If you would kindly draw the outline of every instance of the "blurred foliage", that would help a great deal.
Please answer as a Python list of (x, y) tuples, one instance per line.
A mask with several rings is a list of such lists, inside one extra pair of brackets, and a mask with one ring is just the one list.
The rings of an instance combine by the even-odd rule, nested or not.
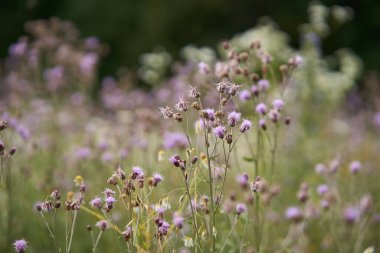
[[(98, 36), (102, 42), (109, 44), (111, 49), (110, 54), (100, 67), (100, 75), (103, 76), (115, 73), (119, 66), (138, 66), (140, 54), (154, 50), (157, 45), (161, 45), (172, 55), (176, 58), (179, 50), (189, 43), (199, 45), (215, 47), (215, 42), (222, 38), (228, 38), (240, 31), (244, 31), (253, 27), (262, 16), (272, 16), (275, 22), (281, 24), (281, 29), (290, 35), (293, 46), (297, 46), (299, 33), (298, 24), (305, 22), (307, 18), (304, 10), (308, 7), (308, 1), (301, 1), (293, 0), (284, 2), (271, 0), (265, 1), (252, 1), (212, 0), (206, 1), (194, 0), (185, 2), (172, 0), (161, 1), (145, 0), (136, 1), (112, 0), (108, 1), (94, 0), (88, 0), (76, 1), (72, 0), (60, 1), (36, 0), (1, 0), (0, 5), (0, 21), (1, 27), (0, 58), (4, 58), (7, 54), (8, 46), (24, 33), (23, 25), (28, 20), (43, 19), (55, 16), (74, 22), (83, 33), (83, 36)], [(367, 69), (377, 69), (378, 65), (377, 60), (380, 56), (380, 50), (377, 45), (378, 31), (380, 27), (380, 21), (374, 17), (380, 8), (380, 2), (375, 0), (359, 1), (345, 1), (330, 0), (321, 2), (329, 6), (337, 4), (349, 5), (353, 10), (355, 17), (352, 23), (334, 32), (334, 36), (329, 37), (324, 44), (323, 50), (327, 53), (333, 52), (338, 46), (352, 48), (357, 54), (361, 56)], [(339, 9), (335, 9), (333, 15), (344, 19)]]

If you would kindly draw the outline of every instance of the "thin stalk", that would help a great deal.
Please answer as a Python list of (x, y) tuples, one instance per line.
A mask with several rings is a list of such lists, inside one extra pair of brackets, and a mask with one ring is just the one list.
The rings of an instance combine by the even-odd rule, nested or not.
[(227, 242), (233, 231), (234, 230), (237, 223), (238, 215), (236, 215), (235, 218), (234, 223), (233, 223), (229, 232), (220, 251), (221, 252), (223, 252), (224, 249), (227, 243)]
[(103, 232), (101, 229), (98, 235), (97, 239), (92, 250), (93, 253), (95, 253), (97, 246), (99, 242), (101, 236)]
[[(192, 214), (193, 220), (193, 224), (194, 222), (193, 228), (195, 231), (195, 238), (197, 245), (198, 243), (199, 236), (198, 232), (198, 228), (197, 225), (196, 218), (193, 205), (192, 203), (192, 199), (191, 197), (189, 188), (186, 176), (184, 171), (181, 170), (183, 175), (186, 187), (186, 191), (189, 199), (190, 207)], [(196, 250), (197, 252), (197, 247)]]
[(74, 210), (73, 213), (74, 211), (73, 220), (72, 218), (71, 228), (69, 241), (67, 251), (67, 253), (69, 253), (71, 248), (72, 240), (74, 232), (75, 225), (76, 221), (77, 215), (78, 210)]
[(42, 211), (40, 211), (40, 213), (44, 221), (45, 225), (47, 228), (49, 232), (49, 234), (52, 239), (54, 243), (55, 250), (58, 252), (60, 252), (60, 250), (58, 248), (55, 236), (48, 223)]

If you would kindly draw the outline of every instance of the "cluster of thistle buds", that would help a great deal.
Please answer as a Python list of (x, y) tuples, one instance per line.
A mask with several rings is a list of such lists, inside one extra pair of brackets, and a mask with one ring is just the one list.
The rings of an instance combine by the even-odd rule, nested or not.
[(52, 191), (52, 192), (48, 198), (49, 199), (45, 200), (43, 203), (38, 203), (36, 206), (36, 210), (39, 212), (43, 211), (46, 212), (50, 212), (54, 210), (55, 209), (59, 209), (61, 206), (61, 201), (60, 203), (61, 196), (60, 192), (56, 189)]
[[(1, 121), (0, 122), (0, 132), (5, 131), (3, 130), (7, 129), (8, 124), (7, 121), (3, 120)], [(0, 142), (0, 154), (1, 156), (5, 155), (6, 148), (5, 145), (1, 139)], [(17, 148), (13, 147), (9, 150), (9, 155), (11, 156), (15, 154), (16, 153), (16, 149)]]
[(160, 207), (156, 209), (157, 214), (155, 218), (154, 219), (157, 229), (155, 235), (157, 238), (161, 238), (164, 236), (166, 236), (170, 227), (170, 224), (163, 219), (163, 217), (164, 209)]

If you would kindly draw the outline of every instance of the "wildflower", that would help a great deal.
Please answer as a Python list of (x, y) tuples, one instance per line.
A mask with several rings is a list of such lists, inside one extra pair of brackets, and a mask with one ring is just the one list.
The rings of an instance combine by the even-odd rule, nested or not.
[(241, 117), (241, 113), (235, 112), (237, 111), (233, 111), (229, 113), (227, 117), (228, 119), (228, 124), (232, 127), (234, 127), (235, 126), (237, 122), (239, 122)]
[(289, 65), (290, 65), (296, 68), (300, 66), (303, 62), (303, 57), (299, 55), (294, 55), (296, 56), (292, 56), (288, 61)]
[(255, 109), (259, 114), (265, 115), (267, 112), (267, 108), (265, 104), (263, 103), (261, 103), (257, 105)]
[(169, 106), (165, 106), (167, 107), (161, 107), (159, 108), (160, 112), (164, 118), (165, 119), (167, 119), (172, 118), (174, 114), (172, 110)]
[(273, 108), (279, 111), (281, 111), (283, 108), (285, 104), (283, 100), (279, 99), (275, 99), (272, 103)]
[(144, 177), (144, 174), (143, 169), (137, 166), (134, 166), (132, 169), (132, 179), (140, 178)]
[(316, 174), (322, 174), (326, 173), (327, 169), (325, 165), (321, 164), (317, 164), (315, 167), (315, 170)]
[(210, 68), (208, 64), (204, 62), (200, 62), (198, 65), (198, 69), (201, 74), (206, 74), (210, 73)]
[(190, 237), (185, 236), (183, 239), (184, 241), (184, 246), (188, 248), (190, 248), (194, 246), (193, 239)]
[(225, 81), (222, 81), (216, 84), (216, 89), (219, 93), (223, 93), (222, 94), (226, 92), (229, 86), (229, 83)]
[(176, 110), (181, 111), (187, 111), (188, 109), (188, 102), (183, 99), (185, 98), (181, 97), (180, 97), (179, 101), (175, 106)]
[(214, 109), (208, 108), (206, 110), (205, 108), (202, 112), (203, 117), (211, 121), (214, 121), (215, 119), (215, 113)]
[(295, 222), (298, 222), (302, 220), (303, 219), (303, 215), (300, 209), (297, 207), (292, 206), (287, 209), (285, 213), (285, 218), (291, 220)]
[(198, 89), (192, 86), (191, 85), (188, 93), (188, 96), (192, 98), (199, 98), (201, 94), (200, 93)]
[(342, 215), (344, 220), (349, 224), (355, 223), (356, 222), (360, 219), (361, 213), (359, 208), (350, 206), (352, 207), (347, 207), (343, 210), (343, 214)]
[(266, 130), (267, 130), (266, 122), (265, 119), (260, 119), (259, 122), (260, 127), (265, 131)]
[(51, 197), (57, 200), (59, 200), (61, 196), (59, 191), (58, 190), (54, 190), (51, 194)]
[(172, 223), (173, 221), (173, 223), (178, 229), (182, 229), (183, 227), (184, 218), (177, 213), (174, 213)]
[(170, 224), (167, 222), (163, 220), (161, 226), (159, 226), (158, 231), (158, 236), (165, 235), (167, 235), (168, 231), (169, 227), (170, 229)]
[(114, 195), (115, 193), (116, 192), (108, 188), (106, 188), (103, 193), (104, 193), (106, 198)]
[(317, 190), (318, 194), (322, 196), (328, 192), (329, 188), (326, 184), (320, 184), (322, 185), (318, 185)]
[(362, 196), (360, 200), (360, 205), (359, 203), (360, 211), (363, 213), (367, 213), (373, 206), (373, 199), (371, 195), (367, 194), (363, 196)]
[(17, 253), (20, 253), (25, 252), (25, 251), (27, 247), (27, 241), (23, 239), (19, 240), (16, 240), (13, 244), (14, 248)]
[(278, 121), (281, 115), (278, 110), (274, 109), (271, 109), (269, 112), (268, 116), (275, 124)]
[(122, 233), (123, 238), (127, 241), (129, 241), (130, 237), (131, 238), (133, 234), (132, 228), (129, 226), (128, 225)]
[(249, 178), (247, 173), (242, 173), (244, 174), (239, 174), (236, 178), (236, 180), (242, 188), (246, 189), (249, 185)]
[(95, 225), (97, 227), (102, 231), (103, 231), (108, 228), (108, 224), (106, 220), (102, 220), (98, 221)]
[(247, 211), (247, 209), (246, 205), (242, 203), (238, 203), (236, 206), (236, 211), (237, 215), (241, 215), (239, 214), (243, 213)]
[(178, 154), (175, 155), (169, 158), (170, 162), (176, 167), (179, 167), (180, 165), (180, 160), (181, 162), (180, 157)]
[(98, 208), (98, 209), (102, 208), (103, 202), (102, 204), (102, 200), (101, 198), (96, 196), (93, 200), (90, 201), (90, 205), (94, 208)]
[(349, 167), (352, 174), (354, 174), (358, 173), (361, 169), (361, 167), (362, 167), (360, 162), (358, 161), (354, 161), (350, 163)]
[(155, 173), (156, 174), (153, 174), (154, 183), (153, 183), (155, 187), (158, 183), (159, 183), (164, 180), (164, 178), (161, 174), (157, 173)]
[(106, 198), (105, 201), (107, 205), (108, 206), (112, 206), (116, 201), (116, 199), (114, 197), (110, 196)]
[(186, 136), (182, 133), (178, 132), (173, 132), (169, 133), (165, 133), (163, 139), (163, 144), (166, 150), (167, 149), (177, 148), (181, 148), (183, 149), (187, 147), (188, 143)]
[(261, 91), (265, 91), (269, 88), (269, 84), (270, 85), (268, 80), (262, 79), (263, 80), (259, 80), (258, 83), (258, 89)]
[(247, 131), (252, 128), (252, 122), (248, 120), (245, 119), (245, 121), (244, 119), (240, 127), (240, 132), (243, 133)]
[(257, 86), (255, 85), (254, 84), (251, 88), (251, 93), (257, 97), (259, 94), (259, 90)]
[(236, 83), (232, 83), (228, 88), (228, 93), (232, 96), (234, 96), (239, 92), (240, 86), (235, 84)]
[(241, 91), (239, 95), (239, 99), (243, 101), (247, 101), (251, 99), (251, 94), (248, 90), (244, 90), (242, 91)]
[(226, 130), (227, 129), (223, 126), (219, 126), (215, 128), (214, 127), (213, 131), (215, 135), (222, 139), (223, 138), (224, 138)]

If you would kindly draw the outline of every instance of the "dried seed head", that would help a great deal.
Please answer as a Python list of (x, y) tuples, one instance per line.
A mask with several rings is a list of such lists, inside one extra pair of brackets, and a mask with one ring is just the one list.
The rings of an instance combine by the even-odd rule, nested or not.
[(192, 108), (196, 110), (200, 110), (201, 108), (200, 104), (197, 102), (193, 102), (191, 106), (192, 106)]
[(2, 131), (6, 129), (8, 124), (8, 122), (4, 120), (0, 121), (0, 131)]
[(233, 140), (232, 134), (228, 133), (225, 138), (225, 139), (228, 144), (231, 144)]
[(239, 55), (239, 61), (244, 62), (246, 62), (248, 60), (249, 56), (250, 55), (246, 52), (241, 52)]
[(16, 148), (14, 147), (12, 147), (9, 152), (9, 153), (11, 156), (15, 154), (16, 152)]

